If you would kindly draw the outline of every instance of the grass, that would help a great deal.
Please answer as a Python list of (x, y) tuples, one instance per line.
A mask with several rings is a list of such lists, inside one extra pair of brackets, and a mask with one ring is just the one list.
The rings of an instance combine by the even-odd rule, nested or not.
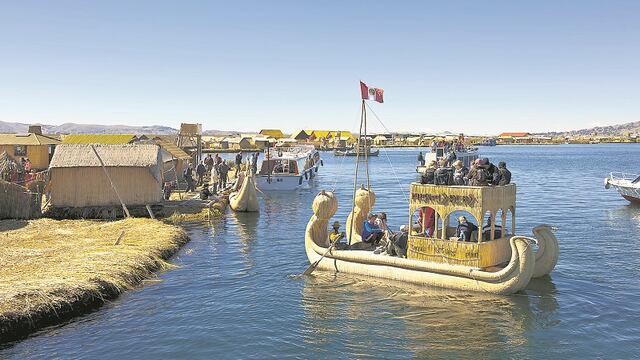
[(70, 317), (89, 311), (123, 292), (140, 284), (142, 280), (153, 277), (155, 271), (168, 269), (173, 266), (165, 261), (189, 240), (182, 229), (156, 220), (136, 218), (110, 222), (100, 221), (39, 219), (31, 221), (3, 220), (0, 225), (0, 343), (15, 339), (44, 326), (61, 322)]

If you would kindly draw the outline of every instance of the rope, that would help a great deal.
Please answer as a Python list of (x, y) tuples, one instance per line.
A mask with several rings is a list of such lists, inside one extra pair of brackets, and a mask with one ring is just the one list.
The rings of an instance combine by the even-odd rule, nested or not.
[[(400, 188), (407, 203), (409, 203), (409, 198), (393, 166), (387, 151), (383, 146), (383, 151), (386, 157), (391, 168), (395, 178)], [(378, 116), (369, 105), (365, 103), (366, 107), (369, 109), (376, 119), (380, 123), (387, 133), (391, 133)]]

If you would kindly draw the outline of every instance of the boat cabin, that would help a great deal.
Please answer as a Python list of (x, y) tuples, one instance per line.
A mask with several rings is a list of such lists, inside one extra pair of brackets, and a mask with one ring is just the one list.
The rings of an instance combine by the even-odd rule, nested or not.
[(283, 158), (271, 158), (263, 161), (258, 175), (297, 175), (299, 174), (297, 161), (295, 160)]
[[(410, 221), (412, 228), (409, 234), (407, 258), (441, 263), (465, 265), (486, 268), (498, 265), (510, 261), (511, 249), (509, 241), (515, 230), (516, 184), (501, 186), (448, 186), (412, 183), (410, 190)], [(456, 235), (459, 215), (464, 216), (479, 228), (471, 234), (467, 241), (460, 241)], [(511, 213), (510, 228), (507, 228), (507, 213)]]

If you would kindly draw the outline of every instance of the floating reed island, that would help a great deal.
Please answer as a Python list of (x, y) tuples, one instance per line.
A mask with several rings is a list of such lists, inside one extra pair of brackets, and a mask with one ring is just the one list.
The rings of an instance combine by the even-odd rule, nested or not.
[(0, 220), (0, 306), (0, 343), (19, 339), (40, 328), (58, 323), (96, 308), (108, 300), (115, 298), (125, 291), (139, 285), (144, 280), (154, 277), (154, 272), (174, 267), (166, 261), (189, 239), (183, 229), (157, 220), (136, 218), (130, 218), (119, 221), (101, 221), (40, 219), (28, 221), (18, 220)]

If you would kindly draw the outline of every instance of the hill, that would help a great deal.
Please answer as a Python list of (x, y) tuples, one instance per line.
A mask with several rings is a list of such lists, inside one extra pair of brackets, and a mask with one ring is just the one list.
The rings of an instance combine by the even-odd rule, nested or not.
[[(51, 125), (41, 124), (43, 133), (54, 134), (86, 133), (97, 134), (125, 134), (129, 133), (136, 134), (154, 134), (163, 135), (176, 134), (179, 130), (166, 126), (157, 125), (149, 126), (110, 125), (77, 124), (73, 123), (67, 123), (59, 125)], [(27, 133), (29, 124), (4, 122), (0, 121), (0, 133)]]
[(551, 132), (545, 133), (542, 135), (553, 136), (590, 136), (594, 135), (601, 136), (623, 136), (627, 134), (640, 134), (640, 121), (608, 126), (602, 126), (584, 129), (570, 131), (564, 132)]

